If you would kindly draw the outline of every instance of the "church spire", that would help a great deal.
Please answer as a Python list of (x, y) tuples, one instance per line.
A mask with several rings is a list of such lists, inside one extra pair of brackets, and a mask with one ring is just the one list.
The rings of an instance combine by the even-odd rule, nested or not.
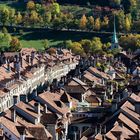
[(114, 29), (113, 33), (112, 42), (111, 49), (114, 49), (119, 48), (118, 40), (116, 31), (116, 27), (115, 14), (114, 17)]
[(113, 34), (112, 43), (118, 43), (118, 40), (116, 32), (116, 27), (115, 14), (114, 17), (114, 30)]

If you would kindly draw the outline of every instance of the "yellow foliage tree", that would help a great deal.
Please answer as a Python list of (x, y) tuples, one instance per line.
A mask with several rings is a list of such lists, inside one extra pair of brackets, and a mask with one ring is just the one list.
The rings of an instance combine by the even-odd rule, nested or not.
[(80, 25), (78, 26), (82, 29), (85, 29), (87, 24), (87, 19), (85, 15), (83, 15), (80, 21)]
[(39, 21), (39, 17), (37, 12), (33, 10), (32, 12), (31, 10), (31, 14), (30, 18), (31, 22), (35, 23)]
[(15, 17), (16, 23), (21, 23), (22, 21), (22, 16), (20, 12), (18, 12), (18, 13)]
[(27, 4), (27, 9), (31, 10), (35, 8), (35, 4), (34, 1), (29, 1)]
[(101, 23), (100, 18), (96, 18), (95, 23), (95, 27), (94, 25), (95, 29), (96, 30), (98, 30), (96, 31), (100, 30), (101, 26)]
[(131, 23), (130, 19), (126, 16), (125, 21), (125, 29), (128, 33), (130, 31), (131, 27)]

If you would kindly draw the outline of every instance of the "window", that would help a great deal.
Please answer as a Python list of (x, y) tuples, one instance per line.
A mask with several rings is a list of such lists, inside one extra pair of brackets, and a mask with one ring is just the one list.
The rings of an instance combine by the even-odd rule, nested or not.
[(76, 126), (71, 126), (71, 131), (78, 131), (78, 127)]

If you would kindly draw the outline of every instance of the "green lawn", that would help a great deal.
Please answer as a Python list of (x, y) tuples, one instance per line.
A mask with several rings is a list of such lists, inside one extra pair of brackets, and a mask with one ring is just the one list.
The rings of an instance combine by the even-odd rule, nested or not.
[(26, 32), (22, 35), (18, 36), (18, 37), (20, 40), (23, 47), (29, 47), (27, 48), (33, 47), (37, 49), (43, 49), (44, 44), (43, 43), (44, 40), (47, 39), (49, 40), (49, 46), (51, 47), (55, 47), (59, 45), (64, 41), (70, 40), (75, 41), (80, 41), (82, 39), (91, 39), (96, 36), (102, 37), (102, 39), (106, 39), (101, 41), (106, 42), (110, 41), (110, 36), (108, 35), (99, 34), (97, 35), (98, 34), (89, 33), (85, 33), (79, 32), (79, 33), (64, 31), (66, 32), (58, 31), (37, 31), (35, 32)]

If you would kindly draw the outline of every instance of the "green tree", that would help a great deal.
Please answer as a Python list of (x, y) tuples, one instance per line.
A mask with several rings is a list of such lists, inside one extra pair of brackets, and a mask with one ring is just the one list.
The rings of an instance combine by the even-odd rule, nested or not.
[(0, 12), (1, 14), (1, 21), (3, 24), (4, 25), (9, 22), (9, 12), (8, 8), (4, 7), (5, 8), (2, 8)]
[(45, 50), (49, 48), (49, 40), (47, 39), (46, 38), (43, 42), (44, 48)]
[(120, 5), (121, 4), (121, 0), (109, 0), (111, 6), (115, 7)]
[(86, 53), (90, 53), (90, 51), (92, 44), (90, 40), (84, 39), (80, 41), (80, 43), (82, 46), (85, 52)]
[(37, 12), (34, 10), (32, 11), (31, 12), (30, 18), (31, 24), (32, 22), (35, 26), (35, 22), (36, 24), (39, 20), (39, 17)]
[(91, 47), (91, 52), (94, 53), (98, 53), (102, 51), (102, 47), (103, 45), (100, 38), (96, 37), (94, 37), (91, 43), (92, 44)]
[(51, 12), (55, 15), (59, 14), (60, 12), (60, 8), (59, 4), (55, 2), (55, 3), (52, 4), (52, 11)]

